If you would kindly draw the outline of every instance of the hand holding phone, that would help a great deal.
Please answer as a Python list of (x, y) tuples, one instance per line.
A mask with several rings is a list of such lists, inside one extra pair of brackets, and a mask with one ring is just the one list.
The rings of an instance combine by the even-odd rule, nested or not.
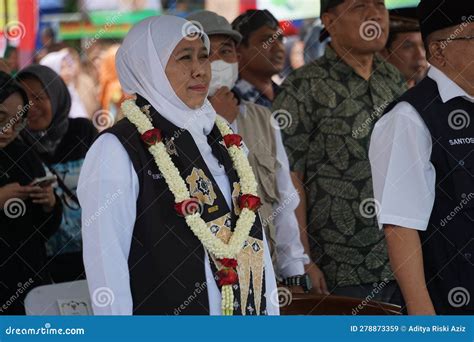
[(52, 185), (57, 181), (57, 177), (54, 175), (50, 175), (52, 176), (47, 176), (40, 178), (35, 179), (31, 184), (31, 186), (38, 186), (42, 188), (44, 188)]

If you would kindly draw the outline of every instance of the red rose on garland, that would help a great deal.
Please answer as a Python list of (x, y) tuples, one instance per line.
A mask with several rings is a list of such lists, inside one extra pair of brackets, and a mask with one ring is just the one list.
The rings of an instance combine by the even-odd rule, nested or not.
[(232, 285), (237, 283), (238, 281), (238, 275), (236, 271), (232, 268), (227, 268), (225, 269), (219, 270), (216, 274), (218, 277), (218, 285), (221, 287), (225, 285)]
[(142, 141), (146, 143), (149, 146), (155, 145), (157, 143), (162, 141), (162, 136), (161, 132), (158, 128), (154, 128), (152, 129), (147, 131), (141, 135), (141, 137)]
[(235, 268), (239, 265), (238, 264), (236, 259), (226, 258), (222, 258), (224, 259), (218, 259), (218, 260), (224, 267), (231, 268)]
[(201, 208), (201, 204), (199, 200), (195, 198), (190, 198), (192, 199), (185, 200), (174, 205), (174, 208), (178, 215), (184, 217), (189, 215), (194, 214), (197, 212), (201, 212), (202, 206)]
[(240, 196), (239, 201), (239, 207), (242, 209), (247, 208), (255, 212), (259, 209), (262, 204), (260, 198), (256, 196), (249, 194), (245, 194)]
[(235, 146), (240, 147), (242, 143), (242, 138), (240, 135), (236, 134), (228, 134), (223, 137), (225, 145), (229, 148), (232, 146)]

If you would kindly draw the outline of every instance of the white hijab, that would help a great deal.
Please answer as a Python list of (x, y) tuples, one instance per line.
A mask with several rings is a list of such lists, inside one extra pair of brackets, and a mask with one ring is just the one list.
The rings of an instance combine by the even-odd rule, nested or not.
[(191, 22), (175, 16), (163, 15), (148, 18), (134, 25), (128, 33), (116, 55), (116, 67), (120, 83), (125, 92), (131, 94), (139, 94), (143, 97), (166, 119), (178, 127), (185, 129), (191, 134), (207, 164), (213, 174), (220, 174), (225, 171), (218, 164), (207, 141), (207, 137), (214, 125), (216, 113), (207, 98), (202, 106), (197, 109), (191, 109), (176, 95), (165, 73), (165, 69), (172, 52), (179, 42), (187, 36), (197, 32), (202, 34), (204, 44), (208, 51), (210, 47), (209, 38), (196, 26)]

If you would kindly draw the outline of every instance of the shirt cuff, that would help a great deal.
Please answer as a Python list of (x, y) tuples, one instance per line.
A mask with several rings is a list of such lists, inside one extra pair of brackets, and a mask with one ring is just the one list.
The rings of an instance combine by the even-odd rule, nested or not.
[(297, 260), (299, 261), (294, 261), (288, 264), (280, 269), (280, 275), (283, 279), (286, 278), (295, 276), (302, 275), (305, 273), (304, 266), (304, 262), (301, 260)]
[(393, 225), (417, 230), (422, 231), (426, 231), (428, 226), (429, 220), (423, 220), (407, 218), (399, 216), (393, 215), (380, 215), (378, 220), (380, 229), (383, 229), (383, 225)]

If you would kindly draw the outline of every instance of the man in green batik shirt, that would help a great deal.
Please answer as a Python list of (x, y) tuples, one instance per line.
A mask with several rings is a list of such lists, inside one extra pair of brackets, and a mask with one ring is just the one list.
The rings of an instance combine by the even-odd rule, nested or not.
[(331, 36), (331, 42), (322, 58), (293, 72), (285, 81), (281, 92), (272, 105), (275, 117), (289, 115), (290, 123), (283, 130), (284, 143), (287, 149), (295, 184), (300, 193), (301, 199), (297, 212), (303, 242), (319, 266), (308, 269), (316, 289), (324, 289), (325, 283), (332, 294), (392, 302), (398, 302), (399, 292), (390, 267), (383, 233), (378, 230), (376, 219), (376, 204), (374, 200), (368, 150), (371, 133), (374, 125), (389, 104), (406, 90), (406, 84), (399, 71), (376, 54), (384, 48), (388, 33), (388, 13), (383, 0), (321, 0), (321, 17), (326, 29), (322, 33), (321, 40)]

